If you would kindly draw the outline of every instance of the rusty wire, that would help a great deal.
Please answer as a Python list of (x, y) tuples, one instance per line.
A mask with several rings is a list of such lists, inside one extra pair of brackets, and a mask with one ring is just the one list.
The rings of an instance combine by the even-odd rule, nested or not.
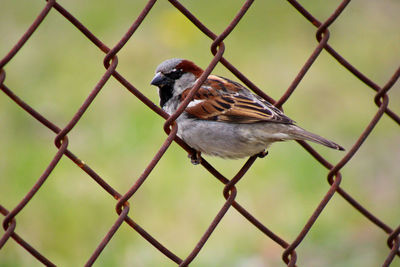
[[(14, 47), (0, 60), (0, 88), (8, 97), (56, 135), (54, 142), (58, 150), (52, 160), (31, 189), (19, 203), (9, 211), (0, 204), (0, 213), (4, 215), (3, 226), (5, 231), (0, 240), (0, 248), (4, 246), (11, 238), (24, 248), (34, 257), (48, 267), (56, 265), (34, 248), (16, 233), (16, 217), (35, 195), (64, 155), (70, 159), (100, 185), (103, 189), (117, 200), (116, 211), (120, 215), (87, 261), (86, 266), (91, 266), (96, 260), (121, 225), (125, 222), (140, 235), (172, 261), (181, 266), (187, 266), (196, 257), (228, 210), (232, 207), (263, 233), (283, 248), (282, 259), (289, 266), (296, 266), (297, 255), (296, 249), (305, 237), (333, 195), (337, 193), (364, 216), (388, 235), (387, 242), (389, 253), (382, 266), (389, 266), (396, 255), (400, 257), (400, 225), (394, 230), (365, 208), (340, 186), (342, 178), (340, 171), (357, 152), (385, 113), (400, 126), (400, 116), (388, 108), (389, 97), (387, 93), (397, 81), (400, 75), (399, 67), (384, 86), (380, 86), (359, 71), (329, 45), (329, 27), (340, 15), (351, 0), (344, 0), (324, 22), (319, 21), (295, 0), (287, 0), (296, 10), (317, 28), (316, 37), (318, 44), (285, 93), (276, 101), (266, 94), (247, 78), (223, 56), (225, 48), (223, 41), (230, 34), (252, 5), (255, 0), (247, 0), (240, 9), (237, 14), (221, 34), (215, 34), (177, 0), (168, 0), (178, 10), (202, 32), (213, 41), (210, 48), (214, 57), (185, 100), (174, 114), (169, 117), (165, 112), (148, 99), (116, 70), (118, 63), (117, 54), (133, 35), (157, 1), (149, 0), (137, 18), (117, 44), (111, 49), (101, 41), (75, 17), (54, 0), (48, 0), (43, 9)], [(219, 61), (237, 77), (237, 78), (262, 97), (273, 103), (279, 108), (287, 101), (322, 50), (326, 51), (344, 67), (370, 88), (376, 91), (374, 101), (379, 109), (354, 144), (340, 161), (335, 164), (330, 163), (305, 142), (299, 141), (300, 145), (329, 171), (327, 179), (330, 187), (294, 241), (286, 241), (269, 229), (235, 200), (237, 190), (235, 186), (256, 160), (257, 156), (250, 157), (237, 174), (231, 180), (225, 177), (203, 158), (201, 162), (203, 167), (224, 184), (223, 195), (226, 201), (192, 251), (184, 257), (179, 257), (162, 244), (129, 216), (129, 200), (142, 185), (170, 145), (174, 141), (189, 153), (194, 153), (177, 135), (177, 126), (174, 121), (183, 111), (195, 93)], [(72, 24), (105, 54), (104, 61), (105, 72), (81, 106), (65, 127), (61, 128), (50, 121), (17, 96), (5, 84), (6, 77), (4, 67), (18, 52), (44, 20), (51, 9), (55, 10)], [(158, 151), (140, 176), (128, 191), (122, 194), (114, 189), (91, 168), (68, 149), (68, 133), (72, 130), (103, 87), (112, 76), (149, 108), (165, 119), (164, 129), (168, 136)]]

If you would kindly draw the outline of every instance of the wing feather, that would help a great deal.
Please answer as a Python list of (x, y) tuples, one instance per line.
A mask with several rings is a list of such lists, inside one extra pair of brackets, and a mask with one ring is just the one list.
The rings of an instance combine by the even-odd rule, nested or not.
[[(253, 94), (246, 88), (239, 84), (218, 76), (210, 75), (209, 77), (200, 88), (195, 95), (193, 100), (185, 110), (188, 115), (192, 117), (204, 120), (209, 120), (225, 122), (246, 123), (269, 122), (275, 122), (292, 124), (293, 121), (267, 101)], [(190, 90), (190, 88), (182, 92), (181, 99), (186, 97)]]

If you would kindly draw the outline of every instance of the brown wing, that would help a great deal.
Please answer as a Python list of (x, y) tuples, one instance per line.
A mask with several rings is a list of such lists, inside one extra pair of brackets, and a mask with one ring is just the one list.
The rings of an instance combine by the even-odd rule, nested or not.
[[(185, 111), (191, 116), (200, 119), (228, 122), (243, 123), (269, 122), (292, 123), (294, 122), (286, 116), (267, 101), (259, 99), (243, 86), (220, 77), (210, 75), (209, 77), (195, 95), (193, 100), (189, 104)], [(182, 99), (187, 95), (190, 89), (186, 89), (181, 95)]]

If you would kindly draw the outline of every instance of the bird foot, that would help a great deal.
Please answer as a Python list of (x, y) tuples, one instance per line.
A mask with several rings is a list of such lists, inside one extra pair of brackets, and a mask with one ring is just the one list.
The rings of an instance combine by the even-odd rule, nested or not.
[(197, 165), (201, 163), (201, 152), (197, 151), (194, 153), (189, 153), (188, 156), (191, 160), (191, 162), (193, 165)]
[(265, 150), (256, 155), (260, 158), (263, 158), (267, 156), (268, 154), (268, 152), (269, 151)]

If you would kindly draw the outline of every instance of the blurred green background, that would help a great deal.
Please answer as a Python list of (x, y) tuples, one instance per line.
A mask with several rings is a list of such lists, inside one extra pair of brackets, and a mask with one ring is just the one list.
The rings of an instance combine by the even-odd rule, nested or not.
[[(105, 55), (54, 9), (25, 46), (6, 67), (6, 86), (61, 128), (66, 125), (105, 71), (102, 62)], [(51, 260), (61, 266), (78, 266), (84, 264), (116, 219), (115, 200), (67, 158), (63, 157), (45, 184), (17, 217), (17, 233)], [(163, 120), (144, 105), (111, 77), (69, 136), (71, 150), (121, 193), (126, 192), (137, 179), (164, 141)], [(191, 165), (186, 153), (173, 143), (144, 184), (132, 198), (130, 216), (161, 242), (183, 259), (191, 251), (223, 204), (222, 185), (202, 167)], [(261, 88), (276, 99), (283, 94), (316, 46), (315, 28), (285, 1), (257, 1), (226, 41), (225, 57)], [(326, 178), (328, 172), (295, 142), (274, 144), (267, 158), (258, 160), (238, 185), (237, 200), (269, 228), (289, 242), (296, 237), (328, 189)], [(374, 91), (363, 84), (323, 51), (284, 107), (286, 114), (305, 128), (335, 141), (349, 149), (378, 110), (373, 101)], [(142, 25), (119, 53), (118, 71), (151, 100), (158, 102), (157, 90), (149, 85), (156, 66), (165, 59), (175, 57), (191, 59), (205, 68), (212, 58), (209, 40), (167, 1), (158, 1)], [(399, 0), (376, 1), (352, 1), (332, 27), (329, 43), (363, 73), (381, 86), (389, 79), (400, 63)], [(387, 235), (361, 215), (339, 196), (335, 195), (297, 250), (299, 266), (380, 266), (389, 252), (386, 243)], [(342, 187), (387, 224), (395, 228), (400, 223), (400, 148), (399, 127), (385, 115), (350, 163), (344, 167)], [(15, 207), (42, 173), (57, 151), (53, 143), (55, 135), (12, 102), (5, 94), (0, 94), (0, 203), (9, 209)], [(191, 266), (285, 266), (281, 259), (282, 249), (259, 231), (231, 208)], [(117, 43), (145, 5), (145, 1), (71, 1), (57, 1), (69, 11), (110, 47)], [(95, 266), (176, 266), (129, 227), (123, 224), (97, 261)], [(2, 0), (0, 4), (0, 58), (9, 51), (43, 8), (45, 1)], [(220, 33), (235, 15), (244, 1), (188, 1), (181, 2), (215, 32)], [(13, 241), (9, 241), (0, 252), (0, 266), (41, 266), (39, 262)], [(341, 1), (301, 1), (308, 10), (321, 20), (326, 19)], [(245, 162), (205, 157), (226, 176), (231, 178)], [(336, 163), (346, 154), (319, 146), (314, 147), (332, 163)], [(391, 109), (400, 114), (400, 83), (389, 92)], [(220, 63), (213, 72), (237, 80)], [(397, 257), (391, 266), (400, 266), (400, 261)]]

